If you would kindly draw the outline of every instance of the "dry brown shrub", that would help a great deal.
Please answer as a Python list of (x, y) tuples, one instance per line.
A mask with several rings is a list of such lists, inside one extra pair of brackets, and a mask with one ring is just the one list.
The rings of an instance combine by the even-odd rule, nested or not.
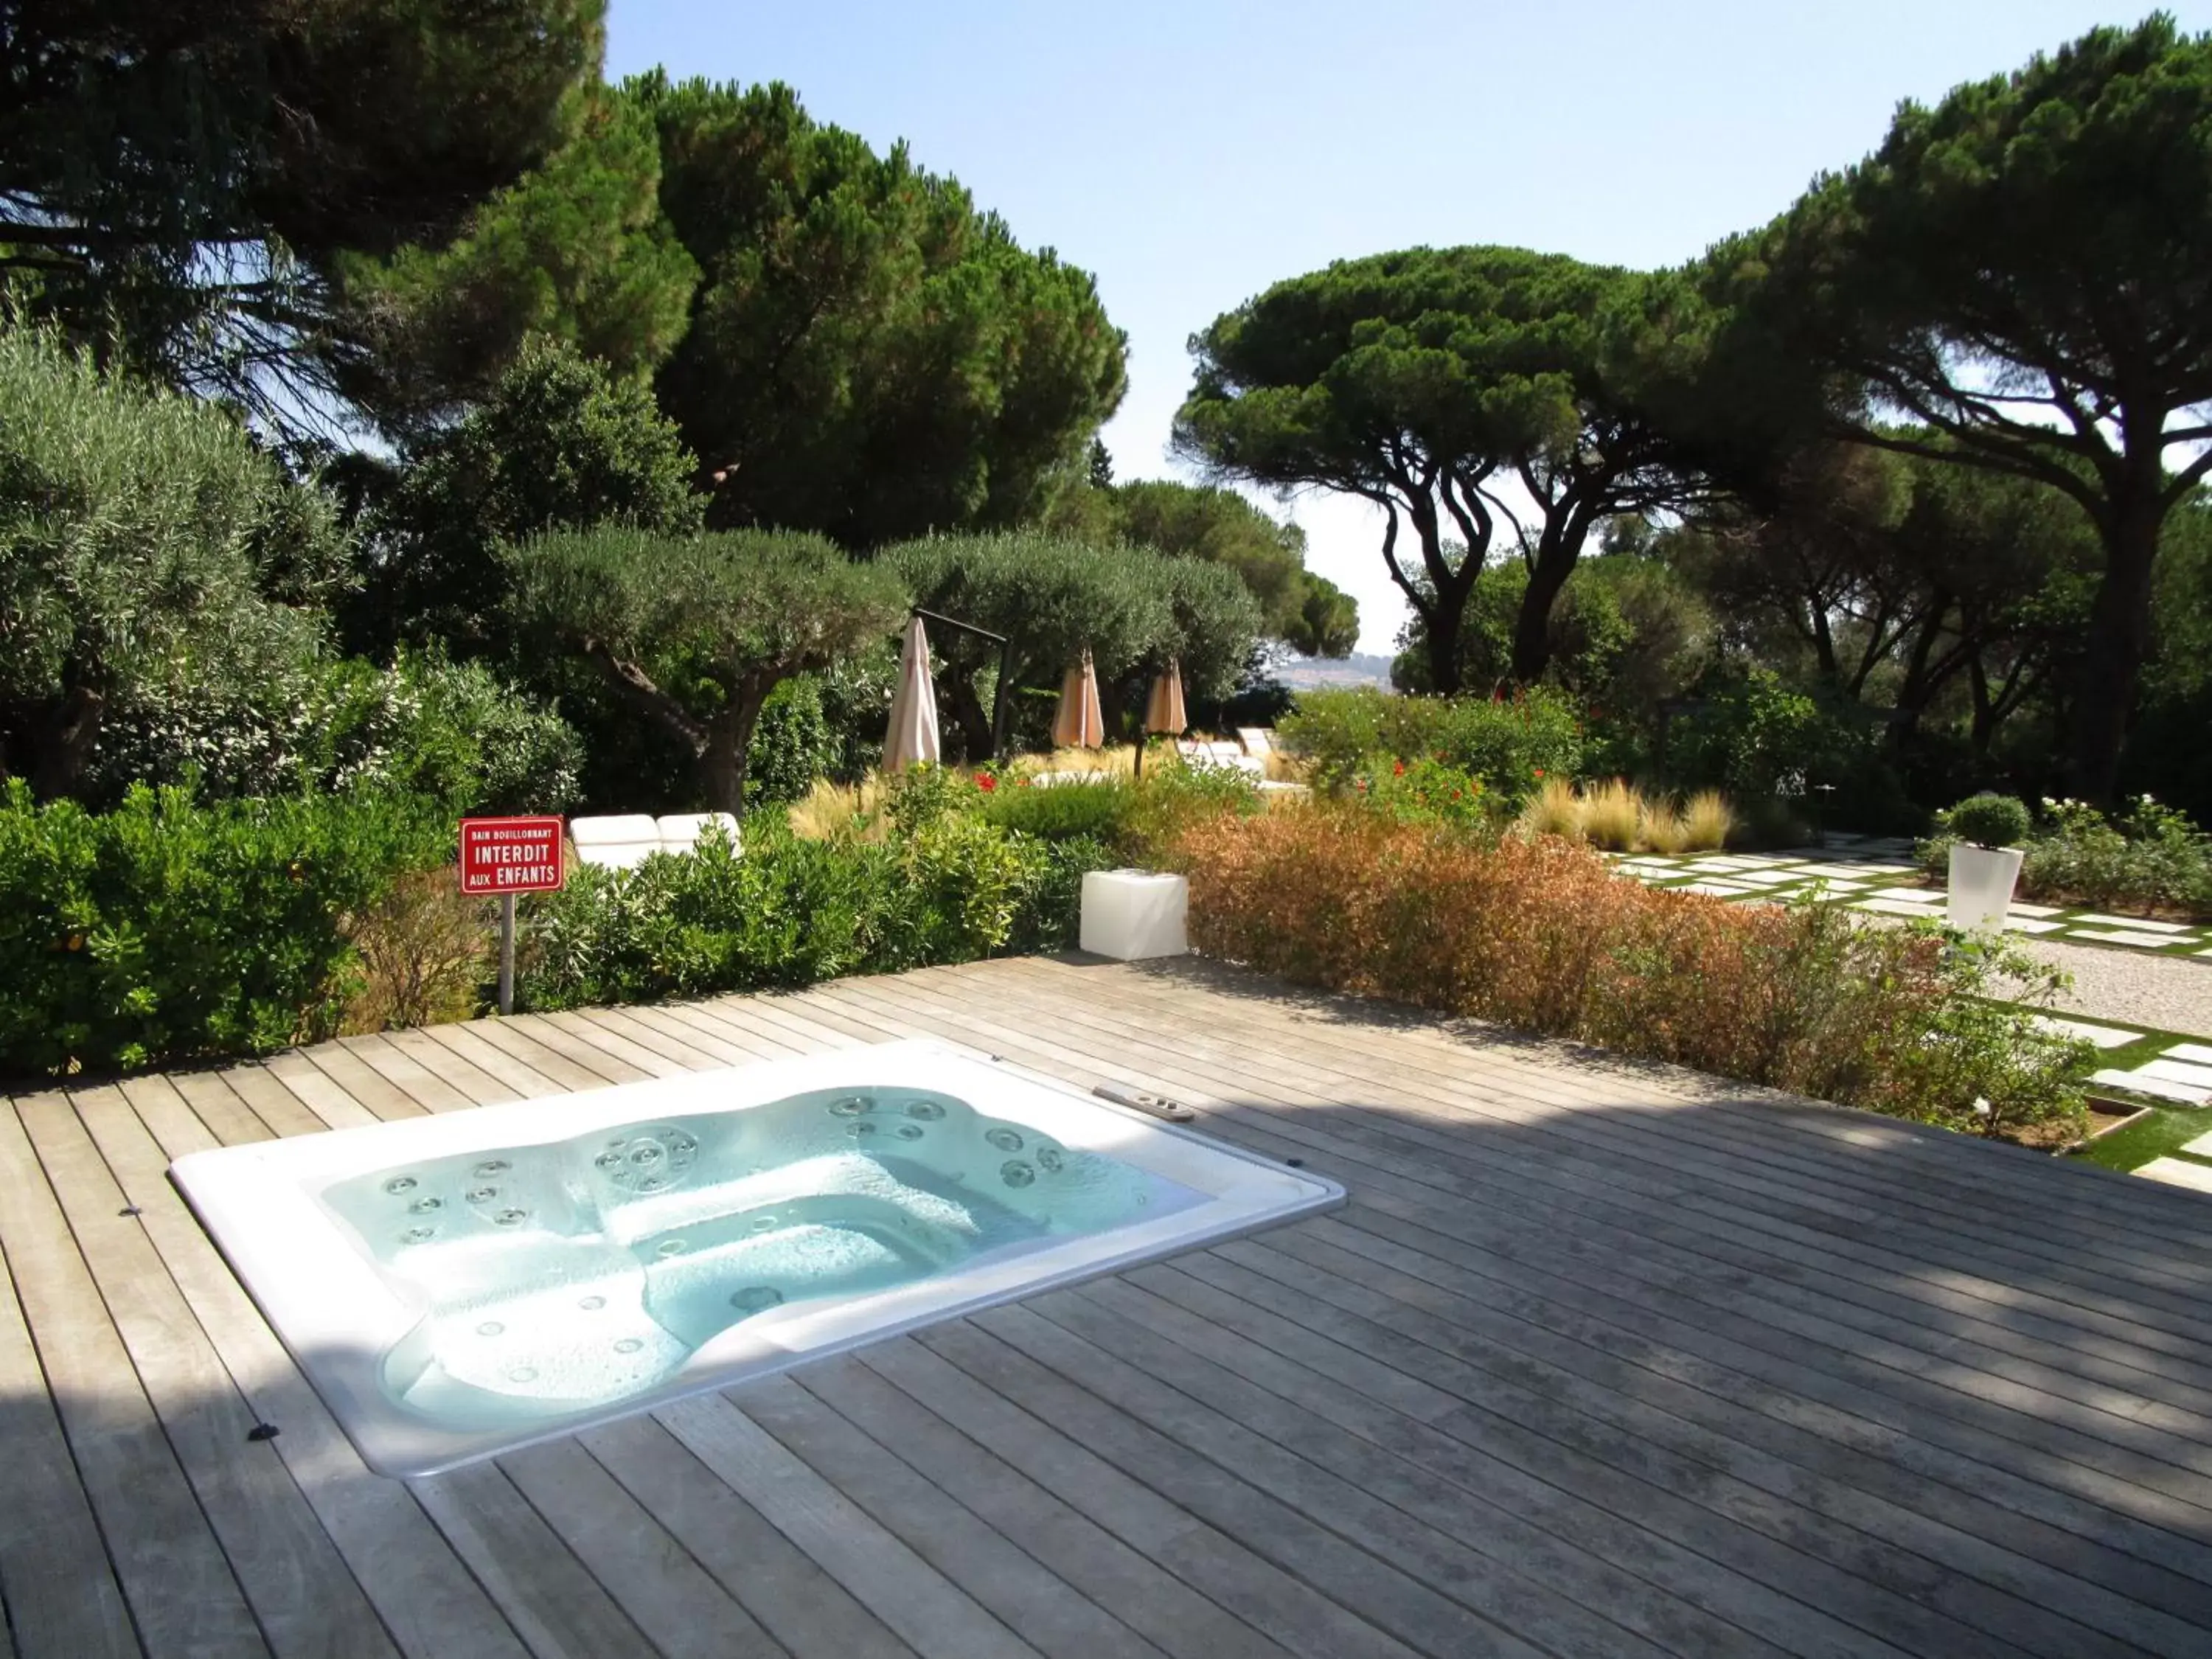
[(1710, 896), (1660, 890), (1611, 874), (1601, 858), (1555, 838), (1503, 837), (1493, 845), (1394, 823), (1378, 814), (1325, 804), (1253, 818), (1206, 820), (1184, 829), (1176, 861), (1189, 878), (1191, 937), (1200, 950), (1309, 985), (1477, 1018), (1832, 1101), (1955, 1124), (1972, 1106), (1956, 1069), (1940, 1077), (1922, 1061), (1951, 998), (1940, 940), (1914, 933), (1858, 925), (1838, 907), (1737, 906)]
[(360, 956), (362, 984), (347, 1005), (341, 1028), (347, 1035), (464, 1020), (477, 1013), (479, 991), (489, 972), (495, 941), (495, 907), (489, 901), (463, 897), (453, 869), (411, 872), (400, 879), (377, 905), (349, 919), (348, 930)]

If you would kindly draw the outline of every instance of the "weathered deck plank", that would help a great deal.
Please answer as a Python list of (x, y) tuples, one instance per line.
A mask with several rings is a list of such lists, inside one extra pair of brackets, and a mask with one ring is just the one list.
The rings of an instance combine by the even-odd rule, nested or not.
[[(764, 1659), (1018, 1655), (1248, 1659), (1548, 1655), (2198, 1654), (2212, 1637), (2212, 1208), (2019, 1153), (1386, 1008), (1313, 996), (1218, 968), (1029, 959), (836, 982), (788, 994), (517, 1018), (328, 1043), (256, 1065), (23, 1098), (0, 1121), (0, 1446), (20, 1510), (0, 1517), (0, 1629), (26, 1658), (148, 1652), (760, 1656)], [(1049, 1295), (430, 1480), (398, 1484), (368, 1474), (161, 1175), (187, 1151), (878, 1042), (939, 1036), (1079, 1088), (1118, 1080), (1189, 1100), (1211, 1133), (1344, 1180), (1347, 1210)], [(283, 1425), (273, 1445), (243, 1443), (256, 1418)]]

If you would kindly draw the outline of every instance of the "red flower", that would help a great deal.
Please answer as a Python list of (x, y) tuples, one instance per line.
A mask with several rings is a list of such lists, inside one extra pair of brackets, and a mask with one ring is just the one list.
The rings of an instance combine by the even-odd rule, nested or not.
[(1456, 800), (1462, 799), (1462, 791), (1455, 787), (1450, 793), (1450, 799)]
[(978, 774), (975, 779), (975, 787), (980, 790), (988, 793), (994, 791), (997, 786), (997, 779), (988, 774)]
[(1407, 769), (1404, 763), (1401, 759), (1394, 762), (1394, 775), (1403, 775)]
[(1534, 776), (1540, 781), (1546, 775), (1544, 769), (1540, 768), (1534, 768)]

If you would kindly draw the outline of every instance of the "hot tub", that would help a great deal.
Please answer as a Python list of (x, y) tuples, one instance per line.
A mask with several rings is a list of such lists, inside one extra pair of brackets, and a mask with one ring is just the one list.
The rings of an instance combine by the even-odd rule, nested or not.
[(903, 1042), (187, 1155), (170, 1175), (368, 1463), (387, 1475), (423, 1475), (955, 1316), (1340, 1204), (1342, 1189), (1325, 1181), (936, 1043)]

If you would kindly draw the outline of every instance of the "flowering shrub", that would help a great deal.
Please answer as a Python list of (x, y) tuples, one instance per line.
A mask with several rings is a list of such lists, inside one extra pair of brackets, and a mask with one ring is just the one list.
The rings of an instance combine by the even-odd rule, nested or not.
[(562, 719), (476, 663), (453, 664), (436, 655), (403, 651), (388, 670), (362, 660), (304, 656), (280, 673), (261, 680), (225, 680), (198, 687), (191, 697), (156, 697), (149, 686), (105, 720), (87, 777), (86, 793), (101, 799), (118, 799), (129, 783), (192, 783), (204, 798), (373, 788), (435, 796), (453, 811), (562, 811), (574, 799), (584, 753), (580, 738)]
[(1492, 845), (1327, 804), (1248, 822), (1200, 821), (1181, 836), (1175, 864), (1189, 876), (1192, 937), (1201, 950), (1312, 986), (1413, 1003), (1892, 1115), (1990, 1133), (2078, 1120), (2089, 1048), (2039, 1031), (2025, 1012), (1971, 1000), (1992, 973), (2021, 968), (2010, 954), (1953, 951), (1928, 931), (1870, 927), (1835, 906), (1741, 907), (1699, 896), (1657, 890), (1610, 874), (1601, 860), (1557, 840), (1504, 837)]
[(1464, 769), (1430, 757), (1412, 761), (1378, 757), (1352, 780), (1353, 794), (1362, 802), (1401, 823), (1450, 827), (1462, 830), (1486, 830), (1494, 828), (1502, 815), (1498, 796), (1486, 789), (1483, 779)]
[[(2021, 892), (2032, 901), (2147, 910), (2169, 909), (2212, 916), (2212, 841), (2185, 815), (2144, 795), (2109, 816), (2086, 802), (2045, 799), (2036, 828), (2025, 842)], [(1920, 865), (1932, 876), (1942, 877), (1954, 836), (1948, 817), (1939, 820), (1937, 833), (1917, 848)]]
[(1514, 810), (1547, 776), (1574, 776), (1582, 767), (1583, 735), (1581, 715), (1571, 697), (1540, 686), (1498, 698), (1396, 696), (1373, 689), (1306, 693), (1278, 726), (1279, 737), (1291, 751), (1312, 762), (1317, 785), (1340, 792), (1372, 769), (1376, 757), (1413, 763), (1431, 759), (1480, 778), (1502, 811)]

